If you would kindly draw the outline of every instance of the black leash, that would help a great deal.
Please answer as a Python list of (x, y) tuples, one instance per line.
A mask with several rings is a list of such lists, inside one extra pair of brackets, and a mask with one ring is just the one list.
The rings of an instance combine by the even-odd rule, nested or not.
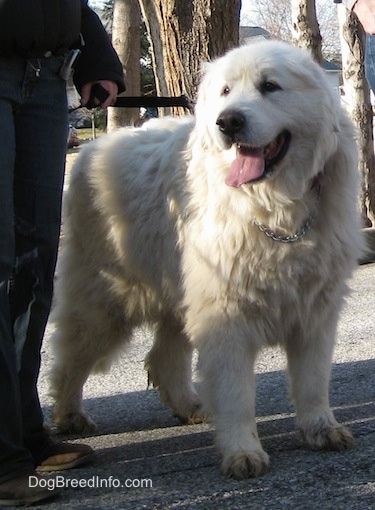
[(117, 99), (113, 106), (116, 107), (158, 107), (183, 107), (193, 113), (194, 107), (194, 102), (185, 95), (182, 95), (177, 97), (149, 96), (123, 96), (117, 97)]
[[(183, 107), (193, 114), (194, 108), (194, 102), (185, 95), (183, 95), (176, 97), (144, 96), (119, 96), (112, 106), (117, 107), (124, 107), (128, 108), (133, 107), (143, 107), (147, 108), (152, 107)], [(104, 102), (108, 95), (107, 91), (97, 83), (92, 87), (92, 91), (89, 102), (84, 107), (91, 109), (101, 105), (95, 103), (94, 98), (96, 98), (102, 103)], [(69, 109), (69, 114), (70, 113), (83, 107), (79, 106), (74, 108)]]

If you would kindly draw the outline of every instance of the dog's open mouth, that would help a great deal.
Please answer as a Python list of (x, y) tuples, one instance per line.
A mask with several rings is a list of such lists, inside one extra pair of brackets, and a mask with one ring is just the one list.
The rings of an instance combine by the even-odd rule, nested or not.
[(262, 147), (255, 147), (245, 144), (237, 143), (237, 154), (236, 158), (231, 165), (230, 170), (225, 181), (229, 186), (239, 187), (243, 184), (247, 183), (260, 181), (269, 175), (274, 165), (281, 161), (288, 151), (291, 135), (289, 131), (283, 131), (270, 143)]

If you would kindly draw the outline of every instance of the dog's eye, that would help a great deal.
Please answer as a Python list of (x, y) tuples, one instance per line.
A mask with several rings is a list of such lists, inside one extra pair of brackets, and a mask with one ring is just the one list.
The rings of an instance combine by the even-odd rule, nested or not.
[(222, 97), (223, 96), (227, 96), (230, 92), (230, 88), (228, 86), (224, 86), (221, 92)]
[(260, 89), (262, 94), (265, 93), (271, 93), (280, 90), (282, 90), (280, 86), (276, 82), (270, 81), (266, 81), (262, 83)]

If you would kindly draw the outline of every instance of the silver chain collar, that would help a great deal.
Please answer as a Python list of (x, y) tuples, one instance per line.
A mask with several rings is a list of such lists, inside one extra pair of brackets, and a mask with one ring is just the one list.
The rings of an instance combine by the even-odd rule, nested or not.
[(320, 195), (320, 183), (318, 182), (314, 185), (316, 193), (316, 202), (315, 207), (299, 230), (296, 233), (288, 235), (283, 235), (278, 233), (274, 231), (269, 227), (265, 225), (261, 224), (256, 221), (253, 221), (260, 231), (273, 240), (277, 242), (286, 243), (292, 243), (297, 241), (304, 237), (310, 229), (312, 225), (315, 218), (316, 210)]

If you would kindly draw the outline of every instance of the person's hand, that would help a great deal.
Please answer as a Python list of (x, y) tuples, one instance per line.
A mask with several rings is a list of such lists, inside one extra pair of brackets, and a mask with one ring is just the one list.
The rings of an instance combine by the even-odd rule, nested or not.
[(114, 104), (116, 100), (118, 91), (118, 87), (116, 83), (111, 81), (103, 80), (88, 83), (83, 86), (81, 92), (81, 105), (84, 107), (89, 101), (91, 94), (93, 86), (97, 84), (101, 86), (108, 94), (107, 98), (101, 102), (99, 98), (94, 97), (94, 103), (104, 109)]
[(374, 35), (375, 33), (375, 0), (357, 0), (353, 7), (353, 11), (356, 15), (361, 23), (366, 33)]

